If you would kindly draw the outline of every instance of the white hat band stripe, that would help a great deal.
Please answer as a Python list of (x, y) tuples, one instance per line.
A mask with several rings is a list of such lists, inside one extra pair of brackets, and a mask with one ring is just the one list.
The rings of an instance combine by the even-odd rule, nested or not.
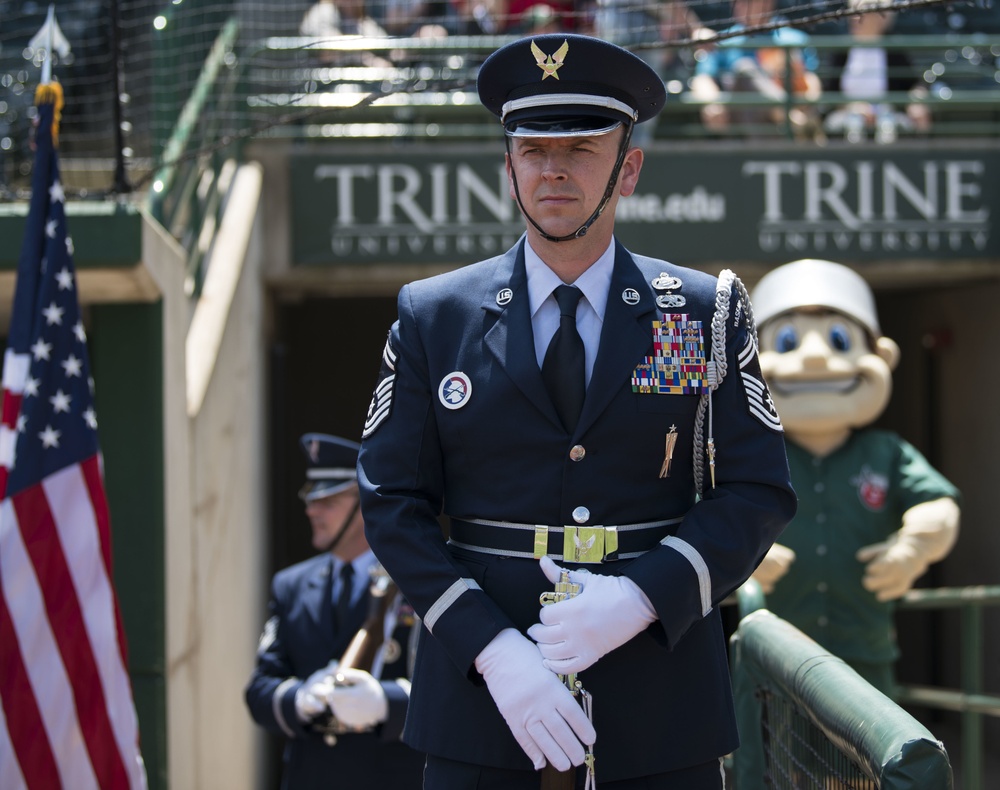
[(510, 113), (518, 110), (539, 107), (574, 105), (581, 105), (602, 107), (615, 110), (629, 116), (634, 122), (638, 117), (638, 112), (625, 103), (611, 97), (572, 93), (556, 93), (552, 94), (536, 95), (508, 101), (502, 107), (501, 121)]
[(340, 469), (312, 469), (307, 471), (306, 478), (311, 480), (330, 479), (336, 479), (345, 480), (357, 478), (356, 470)]

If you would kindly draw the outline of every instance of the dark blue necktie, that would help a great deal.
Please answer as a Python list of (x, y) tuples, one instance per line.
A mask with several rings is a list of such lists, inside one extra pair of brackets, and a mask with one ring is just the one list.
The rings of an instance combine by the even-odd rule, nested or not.
[(353, 588), (353, 579), (354, 571), (353, 566), (350, 562), (346, 562), (341, 568), (339, 573), (340, 587), (336, 603), (336, 627), (340, 633), (345, 630), (349, 621), (351, 610), (351, 603)]
[(578, 423), (585, 397), (585, 354), (584, 345), (576, 324), (576, 311), (582, 292), (575, 286), (559, 285), (554, 292), (560, 311), (560, 323), (547, 349), (542, 366), (542, 377), (565, 429), (571, 434)]

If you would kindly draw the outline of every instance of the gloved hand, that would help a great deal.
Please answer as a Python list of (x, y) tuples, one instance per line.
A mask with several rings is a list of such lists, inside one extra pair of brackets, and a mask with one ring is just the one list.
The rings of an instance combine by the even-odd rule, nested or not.
[[(658, 618), (647, 596), (631, 579), (590, 573), (584, 569), (568, 573), (571, 581), (583, 587), (576, 597), (541, 607), (539, 623), (528, 628), (528, 634), (535, 640), (544, 659), (543, 666), (562, 675), (581, 672), (591, 666), (602, 656), (628, 641)], [(547, 578), (554, 584), (559, 581), (562, 570), (547, 556), (541, 559), (540, 565)]]
[(298, 718), (304, 723), (309, 722), (327, 710), (326, 696), (328, 689), (332, 688), (334, 682), (333, 678), (337, 670), (338, 662), (332, 660), (329, 664), (311, 674), (295, 693), (295, 707)]
[(596, 738), (596, 732), (580, 704), (556, 675), (544, 668), (538, 648), (515, 629), (509, 628), (500, 632), (483, 650), (475, 660), (475, 667), (484, 677), (488, 690), (518, 743), (538, 771), (548, 763), (560, 771), (568, 770), (572, 765), (581, 765), (586, 757), (583, 744), (592, 745)]
[(358, 669), (346, 669), (336, 674), (336, 682), (327, 689), (325, 700), (338, 721), (348, 727), (362, 731), (371, 729), (385, 721), (388, 715), (388, 702), (384, 691), (379, 681), (366, 671)]
[(788, 547), (778, 544), (773, 544), (764, 557), (760, 564), (754, 571), (751, 577), (758, 582), (764, 595), (773, 591), (776, 583), (787, 573), (790, 566), (796, 558), (795, 552)]
[(886, 601), (902, 597), (926, 570), (929, 564), (943, 558), (952, 548), (957, 538), (959, 519), (958, 503), (948, 497), (914, 506), (904, 513), (902, 527), (885, 542), (869, 545), (858, 550), (855, 557), (866, 566), (862, 582), (865, 589), (876, 594), (877, 601)]

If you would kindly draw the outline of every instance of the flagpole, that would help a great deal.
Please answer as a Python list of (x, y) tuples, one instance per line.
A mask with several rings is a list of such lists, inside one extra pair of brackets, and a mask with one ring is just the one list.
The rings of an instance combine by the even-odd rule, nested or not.
[(49, 4), (46, 20), (41, 29), (29, 44), (37, 47), (40, 42), (42, 51), (40, 81), (35, 94), (35, 106), (45, 103), (54, 105), (51, 129), (53, 147), (58, 147), (58, 135), (64, 101), (61, 84), (52, 80), (52, 63), (53, 53), (58, 47), (61, 53), (69, 51), (69, 46), (62, 34), (55, 17), (55, 5)]
[(52, 65), (52, 56), (54, 40), (55, 17), (54, 16), (54, 4), (50, 4), (48, 8), (47, 16), (45, 24), (45, 54), (41, 66), (41, 76), (40, 85), (47, 85), (51, 83)]
[(37, 120), (31, 195), (19, 260), (2, 380), (0, 420), (0, 667), (0, 788), (90, 787), (100, 790), (146, 790), (148, 784), (139, 744), (138, 720), (127, 667), (125, 637), (112, 575), (110, 516), (104, 484), (86, 341), (65, 208), (66, 196), (58, 173), (57, 130), (63, 103), (62, 85), (52, 79), (52, 53), (65, 57), (70, 50), (50, 7), (47, 22), (29, 44), (39, 55), (43, 78), (36, 91)]

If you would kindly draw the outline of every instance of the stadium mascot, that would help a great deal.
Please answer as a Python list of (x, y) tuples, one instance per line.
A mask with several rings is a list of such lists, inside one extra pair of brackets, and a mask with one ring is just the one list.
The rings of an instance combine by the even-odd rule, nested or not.
[[(776, 268), (762, 278), (751, 295), (759, 333), (761, 367), (786, 432), (791, 479), (800, 499), (797, 514), (753, 574), (766, 596), (767, 608), (792, 624), (846, 662), (875, 687), (892, 697), (894, 681), (893, 665), (899, 654), (893, 622), (893, 601), (904, 595), (933, 562), (943, 559), (954, 546), (959, 526), (959, 493), (914, 447), (892, 432), (870, 428), (888, 404), (900, 348), (880, 331), (873, 293), (862, 277), (842, 264), (818, 260), (799, 260)], [(763, 787), (763, 758), (759, 751), (759, 708), (739, 671), (736, 680), (742, 746), (736, 758), (738, 790)]]

